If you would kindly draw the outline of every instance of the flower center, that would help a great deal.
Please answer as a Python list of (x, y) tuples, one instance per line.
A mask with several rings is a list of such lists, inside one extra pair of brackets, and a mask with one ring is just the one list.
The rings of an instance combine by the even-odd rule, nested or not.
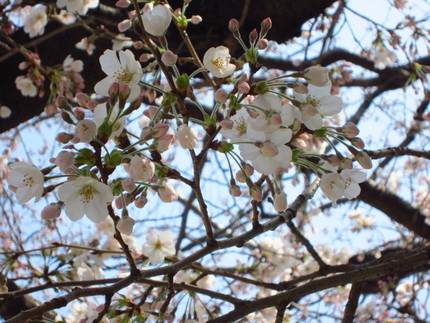
[(123, 83), (130, 83), (131, 79), (132, 79), (132, 75), (127, 71), (123, 68), (121, 68), (113, 74), (113, 76), (118, 82)]
[(80, 192), (81, 197), (81, 201), (84, 203), (88, 203), (93, 200), (94, 194), (94, 189), (92, 185), (90, 184), (88, 184), (84, 186)]
[(221, 69), (225, 68), (225, 67), (227, 63), (226, 59), (221, 57), (218, 57), (211, 61), (212, 64), (218, 68)]
[(155, 245), (155, 249), (158, 250), (162, 249), (163, 245), (163, 243), (159, 240), (158, 239)]
[(28, 174), (25, 174), (23, 180), (23, 182), (24, 186), (28, 187), (32, 187), (35, 183), (35, 181), (33, 177)]
[(247, 126), (244, 118), (242, 117), (241, 117), (234, 121), (235, 125), (235, 127), (239, 133), (240, 134), (245, 134), (246, 132)]

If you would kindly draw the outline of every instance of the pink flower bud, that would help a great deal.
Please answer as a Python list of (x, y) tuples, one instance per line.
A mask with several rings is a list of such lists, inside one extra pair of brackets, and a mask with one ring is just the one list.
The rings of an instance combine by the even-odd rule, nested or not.
[(55, 140), (63, 144), (67, 144), (73, 137), (73, 135), (62, 132), (57, 135)]
[(372, 167), (372, 161), (367, 153), (363, 151), (361, 151), (355, 155), (355, 157), (359, 164), (365, 169), (371, 169)]
[(66, 98), (64, 96), (61, 95), (57, 96), (57, 97), (55, 101), (55, 105), (60, 108), (64, 108), (64, 106), (67, 106)]
[(156, 146), (156, 150), (161, 153), (166, 151), (170, 148), (173, 143), (175, 139), (175, 137), (173, 134), (169, 133), (158, 139)]
[(331, 165), (335, 167), (339, 167), (341, 162), (339, 156), (335, 155), (328, 155), (330, 156), (325, 156), (323, 159), (325, 160)]
[(120, 32), (124, 32), (131, 28), (132, 24), (132, 21), (129, 19), (128, 19), (121, 21), (118, 25), (118, 29)]
[(162, 62), (167, 66), (172, 66), (176, 64), (178, 57), (178, 56), (171, 51), (170, 50), (166, 50), (168, 51), (164, 52), (161, 58)]
[(139, 208), (143, 208), (146, 204), (147, 203), (147, 199), (146, 196), (142, 195), (143, 196), (138, 197), (135, 201), (134, 203), (135, 207)]
[(363, 149), (365, 148), (365, 144), (361, 138), (357, 137), (353, 138), (351, 138), (350, 141), (353, 146), (359, 149)]
[(311, 84), (318, 87), (322, 87), (328, 85), (330, 81), (329, 76), (329, 69), (326, 68), (318, 65), (316, 66), (312, 66), (308, 68), (304, 71), (304, 75), (307, 81)]
[(256, 41), (258, 37), (258, 33), (256, 29), (254, 29), (250, 32), (249, 37), (250, 44), (254, 44)]
[(261, 50), (263, 50), (267, 48), (268, 46), (268, 40), (264, 38), (263, 39), (259, 39), (257, 42), (257, 48)]
[(239, 29), (239, 24), (238, 20), (233, 18), (229, 21), (229, 25), (228, 27), (231, 32), (235, 34), (238, 33)]
[(120, 218), (120, 219), (117, 224), (117, 228), (119, 232), (127, 236), (132, 234), (133, 228), (135, 224), (135, 220), (132, 218), (128, 216), (127, 216)]
[(121, 197), (119, 197), (115, 199), (114, 203), (116, 208), (118, 209), (122, 209), (123, 207), (123, 202)]
[(242, 164), (244, 165), (242, 166), (244, 170), (246, 175), (249, 177), (253, 175), (254, 173), (254, 169), (251, 165), (244, 163), (246, 164)]
[(129, 178), (124, 178), (121, 183), (124, 190), (128, 192), (133, 192), (136, 187), (136, 186), (133, 179)]
[(76, 94), (76, 99), (78, 103), (81, 107), (86, 108), (87, 103), (90, 101), (89, 96), (84, 93), (80, 92)]
[(231, 195), (235, 197), (240, 197), (242, 194), (240, 187), (237, 185), (231, 185), (230, 190)]
[(78, 138), (80, 142), (84, 142), (88, 143), (92, 141), (95, 137), (97, 133), (97, 126), (95, 122), (91, 120), (85, 119), (80, 121), (79, 121), (75, 129), (75, 137), (77, 137)]
[(92, 112), (98, 104), (96, 101), (89, 101), (87, 104), (87, 109), (91, 110)]
[(263, 200), (263, 195), (262, 190), (261, 188), (257, 186), (253, 186), (250, 191), (250, 194), (253, 199), (259, 202)]
[(347, 158), (343, 158), (340, 162), (340, 167), (343, 169), (352, 169), (353, 167), (353, 163), (351, 159)]
[(141, 55), (140, 54), (139, 61), (142, 62), (146, 62), (151, 58), (154, 56), (151, 54), (145, 53)]
[(168, 203), (176, 201), (178, 199), (178, 195), (177, 194), (173, 187), (169, 184), (165, 184), (164, 186), (160, 187), (157, 191), (157, 192), (159, 196), (162, 201)]
[(119, 97), (124, 100), (125, 100), (129, 97), (131, 90), (131, 85), (128, 83), (121, 83), (119, 89)]
[(59, 204), (55, 203), (51, 203), (42, 210), (41, 215), (42, 219), (45, 220), (53, 220), (59, 217), (61, 213), (61, 208)]
[(64, 172), (73, 167), (74, 163), (74, 155), (72, 152), (66, 151), (61, 151), (54, 160), (53, 163), (60, 168), (61, 171)]
[(348, 122), (341, 130), (344, 135), (349, 138), (352, 138), (358, 136), (359, 132), (359, 130), (357, 126), (353, 123), (352, 122)]
[(74, 124), (74, 123), (69, 114), (65, 110), (61, 110), (61, 116), (64, 121), (69, 124)]
[(131, 2), (130, 0), (120, 0), (116, 2), (115, 6), (121, 8), (128, 8), (130, 6)]
[(156, 124), (155, 124), (153, 128), (153, 136), (156, 138), (161, 138), (167, 134), (169, 130), (169, 125), (165, 123), (160, 122)]
[(275, 195), (274, 202), (274, 207), (277, 212), (283, 212), (286, 210), (287, 206), (287, 197), (285, 193), (281, 192), (277, 192)]
[(243, 82), (239, 84), (238, 89), (239, 92), (245, 94), (249, 93), (250, 89), (250, 87), (248, 83), (247, 82)]
[(270, 18), (268, 17), (261, 22), (261, 38), (265, 37), (265, 36), (267, 33), (272, 27), (272, 22)]
[(308, 91), (307, 87), (303, 84), (298, 84), (294, 87), (294, 91), (301, 94), (307, 94), (308, 92)]
[(158, 110), (158, 107), (154, 106), (150, 106), (147, 110), (144, 111), (144, 115), (151, 119), (154, 117)]
[(85, 117), (85, 112), (81, 109), (80, 108), (76, 108), (74, 111), (75, 115), (78, 120), (83, 120)]
[(119, 93), (120, 86), (119, 82), (113, 82), (109, 88), (108, 93), (110, 97), (117, 97)]
[(187, 149), (194, 149), (195, 146), (197, 142), (197, 131), (194, 129), (185, 124), (183, 124), (178, 127), (177, 132), (177, 137), (182, 148)]
[(192, 15), (191, 22), (194, 24), (200, 24), (198, 23), (202, 22), (202, 17), (199, 15)]
[(245, 183), (246, 181), (246, 175), (242, 172), (244, 171), (240, 170), (236, 172), (235, 177), (238, 182)]
[(227, 99), (228, 95), (226, 91), (220, 88), (215, 93), (215, 101), (218, 103), (224, 103)]

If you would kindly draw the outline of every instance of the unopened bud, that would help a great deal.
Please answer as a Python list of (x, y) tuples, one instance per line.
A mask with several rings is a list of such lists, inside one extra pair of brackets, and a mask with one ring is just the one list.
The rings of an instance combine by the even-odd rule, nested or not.
[(129, 178), (126, 178), (121, 181), (121, 182), (123, 189), (128, 192), (133, 192), (136, 187), (136, 186), (133, 179)]
[(263, 194), (262, 189), (258, 186), (253, 186), (250, 191), (250, 194), (253, 199), (259, 202), (263, 200)]
[(113, 82), (109, 88), (108, 93), (110, 97), (117, 97), (119, 93), (120, 85), (118, 82)]
[(132, 21), (129, 19), (128, 19), (121, 21), (118, 25), (118, 29), (120, 32), (124, 32), (131, 28), (132, 24)]
[(267, 48), (268, 46), (268, 40), (264, 38), (263, 39), (259, 39), (257, 42), (257, 48), (261, 50), (263, 50)]
[(246, 176), (242, 170), (240, 170), (236, 172), (235, 177), (238, 182), (245, 183), (246, 181)]
[(69, 114), (69, 113), (63, 110), (61, 112), (61, 116), (64, 121), (69, 124), (74, 124), (74, 123)]
[(368, 154), (366, 152), (362, 151), (355, 155), (355, 157), (359, 164), (365, 169), (371, 169), (372, 167), (372, 161)]
[(116, 2), (115, 6), (121, 8), (128, 8), (130, 6), (131, 2), (130, 0), (120, 0)]
[(232, 196), (237, 197), (241, 196), (242, 194), (240, 187), (237, 185), (232, 185), (230, 188), (230, 192)]
[(229, 30), (234, 34), (238, 34), (239, 28), (239, 24), (238, 20), (233, 18), (229, 22)]
[(238, 89), (239, 92), (245, 94), (249, 93), (250, 89), (250, 87), (248, 83), (247, 82), (243, 82), (239, 84)]
[(73, 135), (62, 132), (57, 135), (55, 140), (63, 144), (67, 144), (73, 137)]
[(119, 89), (119, 97), (124, 100), (125, 100), (129, 97), (131, 90), (131, 85), (128, 83), (121, 83)]
[(349, 122), (348, 122), (345, 126), (341, 128), (341, 131), (346, 137), (351, 138), (358, 136), (359, 132), (359, 130), (355, 123)]
[(143, 195), (139, 197), (135, 200), (134, 204), (135, 206), (135, 207), (139, 208), (143, 208), (146, 204), (147, 203), (147, 199), (145, 195), (144, 197)]
[(170, 50), (166, 50), (168, 51), (164, 52), (161, 58), (162, 62), (167, 66), (172, 66), (176, 64), (178, 57), (178, 56), (171, 51)]
[(61, 213), (61, 208), (59, 204), (55, 203), (51, 203), (51, 204), (47, 206), (42, 210), (41, 215), (42, 219), (45, 220), (53, 220), (59, 217)]
[(79, 120), (83, 120), (85, 117), (85, 113), (82, 109), (78, 108), (77, 107), (74, 111), (74, 113), (77, 119)]
[(256, 29), (255, 29), (251, 31), (249, 35), (249, 41), (251, 45), (255, 43), (258, 38), (258, 33)]
[(90, 101), (89, 96), (84, 93), (80, 92), (76, 94), (76, 99), (78, 103), (81, 107), (86, 108), (87, 103)]
[(87, 104), (87, 109), (90, 109), (88, 110), (93, 111), (98, 104), (98, 102), (94, 101), (89, 101)]
[(365, 144), (363, 140), (361, 138), (357, 137), (353, 138), (351, 138), (350, 141), (353, 146), (359, 149), (360, 149), (360, 150), (365, 148)]
[(287, 197), (285, 193), (281, 192), (276, 192), (278, 193), (275, 193), (274, 203), (274, 207), (277, 212), (282, 212), (286, 210), (287, 206)]
[(202, 22), (202, 17), (199, 15), (193, 15), (191, 19), (191, 22), (194, 24), (200, 24), (198, 23)]
[(224, 103), (227, 99), (228, 95), (226, 91), (220, 88), (215, 93), (215, 101), (218, 103)]
[(128, 216), (127, 216), (120, 218), (120, 219), (117, 224), (117, 228), (119, 232), (127, 236), (132, 234), (134, 225), (135, 225), (135, 220), (132, 218)]
[(157, 192), (159, 196), (162, 201), (168, 203), (176, 201), (178, 199), (178, 195), (172, 186), (168, 184), (167, 184), (164, 186), (160, 187), (157, 191)]
[(71, 108), (68, 105), (65, 97), (61, 95), (58, 95), (55, 101), (55, 105), (61, 109), (65, 109), (68, 110)]
[(272, 28), (272, 22), (270, 18), (268, 17), (261, 22), (261, 38), (264, 38), (269, 30)]
[(347, 158), (343, 158), (340, 162), (340, 167), (343, 169), (352, 169), (353, 167), (353, 163), (351, 159)]

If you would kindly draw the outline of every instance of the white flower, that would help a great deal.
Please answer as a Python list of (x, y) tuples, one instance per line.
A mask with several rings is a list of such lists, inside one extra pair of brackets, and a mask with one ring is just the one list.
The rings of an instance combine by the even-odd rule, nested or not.
[(251, 161), (253, 167), (259, 172), (266, 175), (272, 174), (278, 170), (288, 168), (292, 158), (292, 152), (288, 146), (284, 145), (289, 142), (292, 136), (292, 130), (283, 128), (271, 134), (266, 134), (263, 132), (258, 132), (251, 129), (253, 128), (248, 128), (247, 135), (249, 143), (244, 143), (239, 145), (240, 152), (243, 158)]
[(36, 6), (32, 7), (28, 6), (24, 7), (21, 11), (22, 19), (23, 19), (24, 31), (29, 34), (31, 38), (35, 37), (35, 36), (43, 34), (46, 23), (47, 25), (47, 20), (46, 7), (42, 5), (40, 6)]
[(170, 11), (166, 6), (160, 5), (153, 7), (152, 4), (146, 4), (143, 10), (144, 12), (142, 18), (143, 24), (146, 32), (154, 36), (163, 36), (168, 28), (171, 22), (172, 18)]
[(106, 219), (108, 214), (107, 207), (113, 200), (113, 195), (109, 186), (98, 181), (90, 177), (81, 176), (74, 180), (64, 183), (59, 187), (58, 192), (59, 199), (65, 203), (65, 210), (66, 214), (72, 221), (76, 221), (83, 217), (85, 213), (91, 221), (98, 223)]
[(97, 133), (97, 126), (95, 122), (91, 120), (87, 119), (83, 119), (78, 122), (75, 129), (75, 137), (81, 142), (89, 143), (90, 142), (94, 139)]
[(171, 184), (166, 184), (159, 188), (158, 188), (157, 192), (160, 198), (163, 202), (170, 203), (175, 201), (178, 199), (178, 195)]
[(231, 140), (232, 143), (246, 141), (246, 136), (248, 125), (250, 122), (250, 118), (249, 114), (245, 108), (241, 108), (243, 109), (238, 110), (235, 115), (230, 118), (231, 123), (231, 127), (227, 128), (221, 128), (221, 134)]
[(396, 55), (385, 47), (383, 43), (380, 42), (373, 47), (375, 67), (379, 69), (383, 69), (387, 67), (387, 66), (391, 66), (395, 64), (396, 59)]
[(282, 106), (282, 102), (279, 96), (271, 93), (267, 93), (263, 95), (258, 95), (252, 105), (259, 107), (261, 109), (255, 109), (258, 115), (258, 116), (254, 118), (250, 118), (250, 125), (254, 130), (259, 131), (263, 131), (267, 133), (274, 131), (282, 126), (287, 127), (293, 123), (295, 119), (295, 114), (294, 107), (289, 104)]
[(95, 265), (90, 265), (90, 266), (84, 263), (81, 263), (77, 270), (77, 274), (79, 278), (79, 280), (83, 281), (84, 280), (92, 280), (103, 279), (104, 275), (103, 270), (99, 267)]
[(213, 73), (215, 77), (222, 78), (229, 76), (235, 71), (235, 65), (230, 63), (230, 59), (231, 57), (229, 53), (229, 49), (224, 46), (218, 46), (217, 48), (213, 47), (207, 50), (203, 58), (203, 63), (205, 68), (209, 71)]
[(331, 85), (330, 81), (329, 84), (323, 87), (319, 87), (309, 84), (307, 88), (308, 90), (307, 94), (300, 93), (295, 91), (294, 94), (295, 98), (301, 103), (300, 109), (301, 113), (301, 118), (306, 127), (311, 130), (316, 130), (321, 128), (323, 124), (323, 117), (328, 116), (333, 116), (341, 112), (343, 106), (343, 102), (339, 97), (330, 95)]
[(366, 180), (366, 174), (358, 169), (351, 169), (349, 170), (342, 170), (341, 173), (327, 173), (322, 176), (321, 181), (321, 189), (326, 196), (332, 201), (335, 207), (338, 199), (344, 196), (348, 199), (352, 199), (358, 196), (361, 190), (358, 184)]
[(12, 112), (10, 108), (6, 106), (0, 106), (0, 118), (3, 119), (9, 118)]
[(187, 149), (192, 149), (195, 147), (197, 140), (197, 131), (194, 129), (185, 124), (183, 124), (178, 127), (177, 132), (177, 137), (182, 148)]
[(33, 165), (23, 162), (17, 162), (10, 165), (11, 171), (7, 179), (11, 189), (15, 191), (17, 199), (21, 203), (25, 203), (34, 197), (36, 202), (40, 199), (43, 193), (44, 187), (44, 177), (41, 171)]
[[(109, 138), (110, 140), (120, 135), (124, 127), (126, 120), (125, 116), (119, 117), (121, 112), (116, 104), (112, 109), (110, 116), (109, 121), (112, 125), (112, 132)], [(105, 120), (107, 116), (107, 112), (106, 103), (101, 104), (97, 105), (93, 112), (94, 112), (94, 121), (98, 128)]]
[(131, 91), (127, 101), (130, 102), (135, 100), (139, 95), (141, 90), (139, 84), (138, 84), (143, 74), (140, 63), (135, 58), (133, 54), (130, 50), (123, 51), (119, 51), (119, 60), (115, 51), (107, 49), (99, 59), (103, 72), (107, 74), (106, 78), (98, 82), (95, 86), (95, 92), (100, 95), (107, 96), (110, 85), (114, 82), (125, 83), (129, 83), (131, 87)]
[(89, 54), (87, 55), (92, 55), (95, 49), (95, 45), (92, 43), (90, 43), (87, 37), (83, 37), (79, 42), (75, 44), (75, 47), (79, 49), (84, 50)]
[(159, 234), (155, 232), (151, 232), (147, 237), (147, 240), (143, 247), (142, 251), (144, 255), (148, 257), (150, 262), (153, 264), (158, 264), (163, 262), (166, 256), (175, 256), (175, 248), (173, 240), (173, 234), (169, 231), (164, 231)]
[(18, 76), (15, 81), (18, 90), (20, 90), (23, 96), (27, 96), (32, 97), (36, 96), (37, 92), (37, 89), (32, 80), (23, 76)]
[(155, 172), (155, 166), (153, 162), (143, 155), (134, 155), (131, 159), (129, 164), (125, 164), (125, 170), (127, 171), (134, 181), (138, 181), (147, 182), (152, 178)]
[(67, 11), (74, 13), (76, 12), (81, 15), (85, 15), (89, 9), (96, 8), (99, 4), (99, 0), (57, 0), (57, 7), (61, 8), (66, 7)]

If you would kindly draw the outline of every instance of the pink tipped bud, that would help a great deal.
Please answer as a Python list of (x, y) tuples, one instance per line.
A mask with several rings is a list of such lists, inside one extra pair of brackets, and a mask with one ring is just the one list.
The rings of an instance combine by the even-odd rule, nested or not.
[(247, 164), (244, 164), (243, 167), (244, 170), (246, 175), (249, 177), (253, 175), (254, 173), (254, 169), (251, 165)]
[(75, 115), (78, 120), (83, 120), (85, 117), (85, 112), (81, 109), (80, 108), (76, 108), (74, 111)]
[(339, 167), (341, 162), (339, 156), (335, 155), (331, 155), (327, 156), (324, 156), (323, 159), (325, 160), (331, 165), (335, 167)]
[(237, 197), (241, 196), (242, 194), (240, 187), (236, 185), (232, 185), (230, 188), (230, 192), (232, 196)]
[(87, 104), (90, 100), (88, 96), (84, 93), (81, 92), (76, 94), (76, 99), (78, 103), (81, 107), (86, 108)]
[(120, 219), (117, 224), (117, 228), (119, 232), (127, 236), (132, 234), (134, 225), (135, 225), (135, 220), (132, 218), (128, 216), (125, 216)]
[(243, 82), (239, 84), (238, 89), (239, 92), (245, 94), (249, 93), (250, 89), (250, 85), (246, 82)]
[(134, 204), (135, 206), (135, 207), (139, 208), (143, 208), (146, 204), (147, 203), (147, 199), (145, 195), (144, 197), (143, 195), (139, 197), (135, 200)]
[(372, 167), (372, 161), (369, 156), (366, 152), (363, 151), (356, 154), (355, 157), (359, 164), (365, 169), (371, 169)]
[(67, 144), (73, 137), (73, 135), (62, 132), (57, 135), (55, 140), (63, 144)]
[(199, 15), (193, 15), (191, 19), (191, 22), (194, 24), (198, 24), (202, 22), (202, 17)]
[(178, 57), (178, 56), (171, 51), (170, 50), (166, 50), (168, 51), (164, 52), (161, 58), (162, 62), (167, 66), (172, 66), (176, 64)]
[(275, 195), (274, 202), (274, 207), (277, 212), (283, 212), (286, 210), (287, 206), (287, 197), (285, 193), (281, 192), (277, 192)]
[(59, 167), (62, 172), (64, 172), (73, 167), (75, 160), (74, 155), (72, 152), (66, 151), (61, 151), (53, 161), (54, 164), (58, 167)]
[(261, 188), (257, 186), (253, 186), (250, 191), (250, 194), (253, 199), (259, 202), (263, 200), (263, 193)]
[(234, 122), (229, 119), (225, 119), (221, 121), (220, 122), (220, 126), (221, 126), (223, 130), (229, 130), (233, 128), (234, 124)]
[(156, 150), (161, 153), (166, 151), (170, 148), (173, 143), (175, 139), (175, 135), (171, 134), (172, 133), (168, 133), (162, 137), (157, 141)]
[(118, 209), (122, 209), (123, 207), (123, 202), (121, 197), (119, 197), (115, 199), (114, 203), (116, 208)]
[(128, 19), (121, 21), (118, 25), (118, 29), (120, 32), (124, 32), (131, 28), (132, 24), (132, 21), (129, 19)]
[(90, 109), (88, 110), (93, 111), (98, 104), (96, 101), (89, 101), (87, 104), (87, 109)]
[(120, 0), (116, 2), (115, 6), (121, 8), (128, 8), (130, 6), (131, 2), (130, 0)]
[(69, 124), (74, 124), (74, 123), (67, 111), (62, 110), (61, 112), (61, 116), (64, 121)]
[(348, 122), (341, 130), (344, 135), (349, 138), (352, 138), (358, 136), (359, 132), (359, 130), (357, 126), (353, 123), (352, 122)]
[(154, 106), (150, 106), (148, 109), (143, 112), (145, 116), (146, 116), (151, 119), (153, 119), (153, 118), (157, 112), (158, 111), (158, 107)]
[(359, 149), (363, 149), (365, 148), (365, 144), (361, 138), (357, 137), (353, 138), (351, 138), (350, 141), (353, 146)]
[(151, 58), (154, 56), (151, 54), (145, 53), (141, 55), (140, 54), (139, 61), (142, 62), (146, 62)]
[(167, 184), (164, 186), (160, 187), (157, 191), (157, 192), (159, 196), (162, 201), (168, 203), (176, 201), (178, 199), (178, 195), (172, 186), (168, 184)]
[(245, 183), (246, 181), (246, 175), (242, 172), (244, 171), (240, 170), (236, 172), (235, 177), (238, 182)]
[(294, 87), (294, 91), (301, 94), (307, 94), (308, 92), (308, 88), (303, 84), (298, 84)]
[(268, 17), (261, 22), (261, 38), (265, 37), (265, 36), (267, 33), (272, 27), (272, 22), (270, 18)]
[(64, 105), (67, 105), (66, 98), (64, 96), (61, 95), (57, 96), (57, 97), (55, 101), (55, 105), (60, 108), (63, 108)]
[[(153, 128), (152, 129), (152, 133), (155, 138), (161, 138), (165, 136), (169, 130), (169, 125), (165, 123), (160, 122), (156, 124), (155, 124)], [(142, 131), (143, 133), (143, 130)]]
[(109, 88), (108, 93), (110, 97), (117, 97), (119, 93), (120, 85), (118, 82), (113, 82)]
[(250, 44), (254, 44), (258, 38), (258, 33), (256, 29), (255, 29), (251, 31), (249, 35), (249, 38)]
[(268, 40), (264, 38), (257, 40), (257, 48), (261, 50), (263, 50), (267, 48), (268, 46)]
[(224, 103), (227, 99), (228, 95), (226, 91), (220, 88), (215, 93), (215, 101), (218, 103)]
[(51, 204), (47, 206), (42, 210), (41, 215), (42, 219), (45, 220), (53, 220), (59, 217), (61, 213), (61, 208), (59, 204), (55, 203), (51, 203)]
[(345, 158), (340, 161), (340, 167), (343, 169), (351, 169), (353, 168), (353, 164), (352, 160), (348, 158)]
[(124, 178), (121, 183), (124, 190), (128, 192), (133, 192), (136, 187), (134, 180), (130, 178)]
[(304, 71), (304, 75), (307, 81), (311, 84), (318, 87), (322, 87), (327, 85), (330, 81), (329, 74), (329, 70), (328, 68), (317, 65), (318, 66), (312, 66), (308, 68)]
[(131, 90), (131, 85), (128, 83), (121, 83), (119, 89), (119, 97), (124, 100), (125, 100), (129, 97)]
[(233, 18), (229, 22), (229, 27), (228, 27), (230, 31), (234, 34), (237, 34), (239, 30), (239, 24), (238, 20)]

